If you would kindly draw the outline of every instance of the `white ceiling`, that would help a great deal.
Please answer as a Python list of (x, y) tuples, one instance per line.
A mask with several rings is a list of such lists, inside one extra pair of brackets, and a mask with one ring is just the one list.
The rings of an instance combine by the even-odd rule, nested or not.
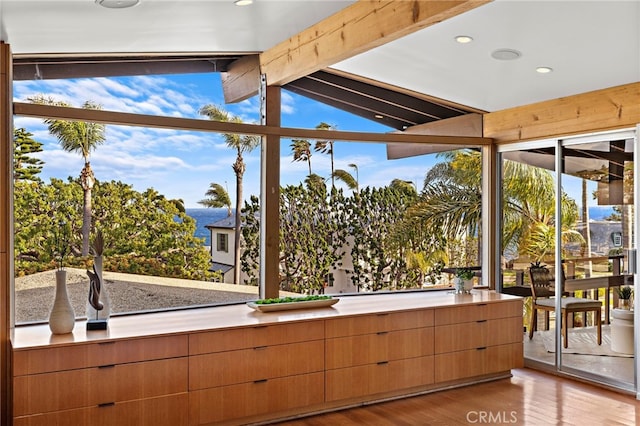
[[(499, 0), (335, 65), (337, 69), (484, 110), (492, 111), (609, 87), (640, 81), (640, 0), (614, 1), (533, 1)], [(256, 0), (252, 6), (236, 7), (231, 0), (143, 0), (134, 8), (117, 10), (101, 8), (91, 0), (0, 0), (0, 35), (16, 55), (104, 53), (251, 53), (264, 51), (318, 21), (349, 5), (352, 1)], [(519, 50), (523, 54), (518, 60), (498, 61), (489, 56), (498, 47)], [(455, 42), (454, 37), (461, 34), (475, 38), (472, 43), (462, 45)], [(537, 66), (553, 67), (554, 72), (543, 75), (534, 72)]]

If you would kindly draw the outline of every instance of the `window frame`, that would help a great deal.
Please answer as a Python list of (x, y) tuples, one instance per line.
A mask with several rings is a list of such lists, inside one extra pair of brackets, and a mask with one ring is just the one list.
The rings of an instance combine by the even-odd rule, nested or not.
[(223, 232), (217, 232), (216, 235), (216, 251), (221, 252), (228, 253), (229, 251), (229, 235)]

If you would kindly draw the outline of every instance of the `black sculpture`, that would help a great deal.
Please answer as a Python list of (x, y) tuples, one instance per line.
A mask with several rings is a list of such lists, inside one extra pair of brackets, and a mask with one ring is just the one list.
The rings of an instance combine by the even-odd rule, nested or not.
[(91, 307), (95, 309), (96, 314), (95, 318), (87, 318), (87, 330), (107, 330), (107, 319), (98, 319), (98, 312), (102, 310), (105, 306), (100, 301), (101, 285), (100, 278), (95, 268), (95, 263), (93, 267), (93, 272), (88, 270), (86, 271), (90, 281), (88, 301)]

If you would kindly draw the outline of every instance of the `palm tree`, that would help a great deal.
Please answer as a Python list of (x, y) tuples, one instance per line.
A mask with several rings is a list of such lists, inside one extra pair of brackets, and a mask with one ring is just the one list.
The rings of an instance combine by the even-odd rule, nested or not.
[(211, 208), (220, 208), (227, 207), (227, 217), (230, 217), (232, 213), (231, 202), (229, 195), (227, 190), (217, 183), (211, 183), (208, 190), (205, 194), (208, 198), (199, 201), (198, 203), (206, 207)]
[[(236, 197), (235, 220), (235, 229), (234, 268), (234, 281), (236, 284), (240, 283), (240, 274), (241, 270), (240, 259), (241, 249), (240, 245), (241, 239), (241, 229), (242, 219), (241, 215), (243, 192), (243, 176), (246, 169), (246, 165), (243, 158), (243, 154), (250, 152), (260, 144), (260, 137), (252, 135), (244, 135), (227, 133), (223, 135), (228, 146), (236, 150), (237, 156), (232, 168), (236, 176)], [(199, 113), (206, 116), (211, 120), (227, 122), (242, 123), (242, 118), (230, 115), (229, 113), (220, 107), (208, 104), (204, 106), (200, 109)]]
[(354, 169), (356, 175), (355, 177), (355, 181), (356, 185), (355, 188), (356, 192), (359, 192), (359, 172), (358, 167), (355, 163), (351, 163), (347, 166)]
[(413, 182), (396, 178), (391, 181), (389, 186), (404, 193), (412, 198), (417, 197), (417, 191), (415, 186)]
[(332, 177), (341, 181), (350, 189), (353, 190), (358, 191), (358, 183), (356, 179), (347, 171), (342, 169), (337, 169), (333, 172)]
[[(105, 125), (98, 123), (75, 121), (68, 121), (53, 119), (45, 119), (44, 122), (48, 125), (48, 129), (51, 134), (57, 137), (64, 151), (80, 153), (84, 160), (84, 166), (80, 174), (80, 183), (84, 192), (83, 207), (82, 242), (82, 249), (81, 253), (84, 257), (89, 254), (91, 224), (92, 226), (92, 190), (95, 183), (95, 177), (89, 161), (90, 153), (105, 141)], [(68, 107), (72, 106), (64, 102), (40, 96), (27, 99), (34, 103)], [(87, 101), (82, 105), (83, 109), (101, 110), (101, 106), (91, 101)]]
[[(465, 236), (479, 236), (481, 216), (481, 154), (476, 151), (467, 150), (449, 152), (441, 154), (447, 161), (437, 164), (427, 173), (420, 201), (410, 209), (409, 216), (420, 219), (422, 224), (433, 232), (443, 234), (448, 241)], [(554, 250), (555, 216), (555, 187), (552, 175), (546, 170), (513, 161), (505, 161), (503, 175), (503, 224), (502, 245), (504, 249), (511, 248), (530, 255), (534, 259), (538, 260)], [(562, 239), (566, 242), (584, 242), (579, 234), (573, 230), (578, 218), (576, 202), (566, 195), (562, 193)]]
[(291, 146), (293, 153), (293, 162), (298, 162), (305, 161), (308, 163), (308, 167), (309, 175), (313, 174), (312, 173), (311, 166), (311, 151), (310, 147), (311, 145), (309, 141), (301, 139), (293, 139)]
[[(335, 186), (334, 153), (334, 141), (330, 140), (318, 140), (315, 142), (314, 149), (315, 151), (330, 155), (331, 165), (331, 172), (332, 188), (336, 187)], [(316, 129), (323, 130), (335, 130), (335, 126), (333, 126), (324, 122), (322, 122), (316, 126)]]

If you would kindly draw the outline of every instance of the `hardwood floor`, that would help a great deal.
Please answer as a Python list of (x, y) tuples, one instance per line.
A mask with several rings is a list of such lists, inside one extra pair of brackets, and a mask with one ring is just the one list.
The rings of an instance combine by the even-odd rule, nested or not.
[(561, 425), (640, 425), (640, 402), (632, 396), (622, 394), (584, 383), (525, 368), (514, 370), (512, 378), (372, 405), (359, 407), (280, 423), (280, 425), (299, 426), (330, 426), (443, 425), (474, 424)]

